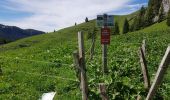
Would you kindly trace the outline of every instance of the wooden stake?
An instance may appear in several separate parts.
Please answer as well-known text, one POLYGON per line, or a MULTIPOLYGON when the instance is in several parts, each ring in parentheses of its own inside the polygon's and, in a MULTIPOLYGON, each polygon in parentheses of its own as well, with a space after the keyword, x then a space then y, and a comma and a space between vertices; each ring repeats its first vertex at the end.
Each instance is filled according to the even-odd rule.
POLYGON ((139 94, 137 97, 137 100, 142 100, 142 98, 139 94))
POLYGON ((145 57, 146 55, 146 40, 143 40, 142 43, 142 49, 145 57))
POLYGON ((139 54, 141 66, 141 68, 143 75, 144 81, 144 85, 145 89, 147 89, 148 90, 150 86, 150 80, 148 72, 147 65, 144 53, 142 48, 139 48, 139 54))
POLYGON ((76 73, 76 75, 80 82, 81 82, 81 76, 80 72, 79 59, 78 51, 77 50, 73 52, 73 56, 74 60, 73 58, 74 62, 73 60, 74 64, 74 68, 76 73))
POLYGON ((106 92, 106 87, 104 83, 100 83, 99 85, 99 89, 102 100, 109 100, 106 92))
POLYGON ((79 63, 81 70, 82 68, 81 73, 81 81, 82 95, 82 100, 88 100, 88 89, 87 85, 88 87, 87 82, 86 73, 85 58, 84 41, 83 33, 82 32, 78 32, 78 38, 79 52, 79 59, 80 59, 79 63))
POLYGON ((164 75, 168 68, 168 66, 170 63, 170 46, 169 46, 166 51, 164 56, 160 64, 157 72, 155 78, 151 87, 147 96, 146 100, 152 100, 152 98, 153 98, 155 94, 157 89, 161 83, 163 79, 164 75))

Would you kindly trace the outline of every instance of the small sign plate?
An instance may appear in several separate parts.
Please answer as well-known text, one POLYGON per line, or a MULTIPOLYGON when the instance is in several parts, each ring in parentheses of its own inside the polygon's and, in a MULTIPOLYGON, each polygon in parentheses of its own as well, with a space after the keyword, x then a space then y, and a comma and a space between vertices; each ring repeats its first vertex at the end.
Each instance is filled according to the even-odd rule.
POLYGON ((114 16, 112 15, 99 15, 98 14, 97 19, 96 23, 97 21, 97 26, 100 27, 106 26, 109 27, 113 27, 114 25, 114 16), (106 17, 106 18, 105 19, 105 17, 106 17))
POLYGON ((110 28, 102 28, 101 31, 101 44, 110 44, 110 31, 111 33, 110 28))

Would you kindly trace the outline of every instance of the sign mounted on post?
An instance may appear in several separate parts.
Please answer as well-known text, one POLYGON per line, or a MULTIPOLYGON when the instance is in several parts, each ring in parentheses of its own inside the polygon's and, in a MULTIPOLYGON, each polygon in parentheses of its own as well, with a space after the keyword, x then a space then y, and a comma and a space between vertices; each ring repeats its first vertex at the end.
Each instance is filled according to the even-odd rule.
POLYGON ((98 14, 97 19, 96 23, 97 21, 97 26, 100 27, 105 27, 103 26, 112 27, 114 26, 114 16, 112 15, 99 15, 98 14), (108 20, 105 20, 106 19, 108 20))
POLYGON ((102 28, 101 31, 101 44, 110 44, 110 31, 111 33, 110 28, 102 28))

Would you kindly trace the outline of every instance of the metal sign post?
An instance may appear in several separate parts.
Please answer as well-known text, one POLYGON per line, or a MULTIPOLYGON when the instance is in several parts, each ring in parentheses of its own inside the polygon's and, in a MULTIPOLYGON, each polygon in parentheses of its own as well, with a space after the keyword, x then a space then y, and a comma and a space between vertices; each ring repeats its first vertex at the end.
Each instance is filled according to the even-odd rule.
MULTIPOLYGON (((105 75, 108 71, 107 66, 107 46, 104 42, 104 44, 102 44, 102 52, 103 56, 102 54, 103 66, 103 72, 105 75)), ((107 15, 105 14, 103 15, 104 21, 104 28, 107 28, 107 15)), ((101 36, 101 38, 102 38, 102 37, 101 36)))
POLYGON ((114 21, 113 23, 114 19, 113 21, 113 15, 109 15, 105 14, 103 15, 98 15, 97 18, 97 26, 100 27, 101 27, 101 37, 102 51, 102 64, 103 62, 102 70, 105 75, 108 71, 107 64, 107 45, 110 44, 110 31, 111 33, 110 28, 107 27, 112 27, 114 24, 113 25, 114 21))

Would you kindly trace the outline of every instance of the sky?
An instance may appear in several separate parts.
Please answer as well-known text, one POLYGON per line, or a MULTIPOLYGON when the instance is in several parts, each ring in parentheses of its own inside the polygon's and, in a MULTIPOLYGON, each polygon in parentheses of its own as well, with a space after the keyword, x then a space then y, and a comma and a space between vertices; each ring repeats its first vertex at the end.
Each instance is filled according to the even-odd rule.
POLYGON ((0 24, 3 24, 13 26, 17 26, 24 29, 35 29, 43 31, 48 32, 61 29, 67 27, 75 25, 75 21, 78 25, 79 23, 83 23, 86 17, 90 19, 95 19, 97 15, 99 15, 105 13, 113 15, 122 15, 129 14, 141 8, 142 5, 147 6, 148 0, 0 0, 0 24))

